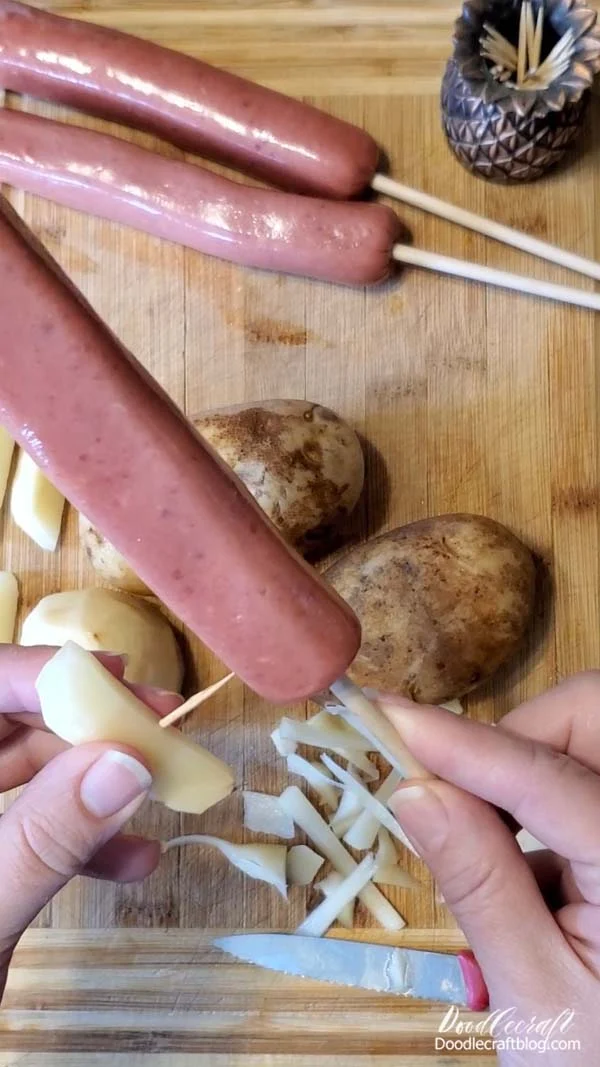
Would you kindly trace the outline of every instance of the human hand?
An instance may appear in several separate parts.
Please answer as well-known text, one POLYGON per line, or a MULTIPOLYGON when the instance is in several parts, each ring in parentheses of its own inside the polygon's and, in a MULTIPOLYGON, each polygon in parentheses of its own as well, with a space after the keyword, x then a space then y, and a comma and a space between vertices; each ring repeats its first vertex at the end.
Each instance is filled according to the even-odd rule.
MULTIPOLYGON (((137 755, 120 745, 97 743, 71 748, 43 727, 35 685, 36 677, 55 650, 0 645, 0 793, 30 782, 0 821, 0 999, 4 990, 9 963, 19 937, 44 906, 76 873, 123 882, 142 880, 154 870, 160 859, 160 843, 117 833, 148 795, 152 777, 137 755)), ((162 715, 176 708, 179 697, 132 685, 138 696, 162 715)), ((122 679, 125 664, 119 656, 98 656, 114 675, 122 679)))
MULTIPOLYGON (((511 712, 496 728, 462 718, 439 708, 421 707, 387 695, 379 696, 381 706, 402 735, 410 750, 430 771, 444 779, 402 786, 389 805, 438 882, 443 897, 465 934, 479 962, 489 990, 491 1011, 501 1013, 495 1035, 500 1040, 517 1036, 513 1023, 523 1019, 522 1037, 532 1020, 557 1020, 542 1059, 545 1067, 595 1063, 600 1042, 600 685, 600 672, 578 676, 511 712), (492 805, 509 813, 551 851, 523 856, 508 826, 492 805), (580 1041, 581 1049, 552 1046, 552 1041, 580 1041), (575 1012, 572 1023, 566 1013, 575 1012)), ((538 1052, 507 1048, 499 1052, 499 1062, 508 1067, 542 1062, 538 1052)), ((541 1041, 542 1033, 529 1030, 530 1041, 541 1041)))

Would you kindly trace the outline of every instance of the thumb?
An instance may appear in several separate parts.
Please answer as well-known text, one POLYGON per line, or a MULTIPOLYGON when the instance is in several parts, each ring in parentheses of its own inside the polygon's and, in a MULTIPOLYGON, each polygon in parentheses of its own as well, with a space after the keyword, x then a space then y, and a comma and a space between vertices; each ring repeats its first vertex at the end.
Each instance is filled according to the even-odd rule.
MULTIPOLYGON (((84 868, 97 851, 112 838, 143 802, 152 784, 151 774, 136 757, 106 744, 91 744, 70 749, 53 759, 32 781, 0 820, 0 858, 2 865, 0 884, 0 960, 5 966, 20 935, 55 893, 84 868)), ((0 972, 0 993, 3 978, 0 972)))
MULTIPOLYGON (((541 974, 548 986, 548 999, 551 1004, 553 981, 548 961, 559 956, 560 934, 545 904, 534 877, 510 832, 497 814, 488 804, 450 784, 438 781, 402 786, 389 802, 394 814, 437 881, 446 903, 464 932, 484 973, 493 1005, 524 1002, 536 990, 541 974)), ((554 975, 555 993, 560 998, 561 981, 554 975)))

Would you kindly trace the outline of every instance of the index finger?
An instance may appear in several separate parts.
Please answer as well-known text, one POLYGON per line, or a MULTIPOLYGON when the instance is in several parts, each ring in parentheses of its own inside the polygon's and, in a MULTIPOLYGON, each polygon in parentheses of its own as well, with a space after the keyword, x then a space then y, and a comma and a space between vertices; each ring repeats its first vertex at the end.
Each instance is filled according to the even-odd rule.
MULTIPOLYGON (((12 722, 21 722, 32 727, 45 728, 40 713, 40 704, 35 684, 41 670, 57 651, 55 647, 29 647, 13 645, 0 645, 0 715, 7 715, 12 722)), ((155 689, 148 686, 123 682, 139 698, 162 717, 177 708, 182 701, 180 695, 155 689)), ((118 654, 95 652, 94 654, 108 671, 122 681, 126 665, 124 658, 118 654)))
MULTIPOLYGON (((57 651, 55 647, 41 646, 28 647, 11 644, 0 644, 0 714, 40 713, 40 704, 35 684, 41 670, 57 651)), ((98 657, 106 668, 119 679, 123 677, 125 666, 122 656, 98 652, 98 657)))
POLYGON ((391 704, 391 697, 380 703, 385 713, 395 725, 413 754, 430 770, 444 779, 510 813, 548 847, 573 862, 600 864, 600 834, 598 830, 598 814, 600 810, 600 778, 577 760, 558 752, 547 744, 505 730, 457 717, 444 709, 413 705, 401 699, 391 704))

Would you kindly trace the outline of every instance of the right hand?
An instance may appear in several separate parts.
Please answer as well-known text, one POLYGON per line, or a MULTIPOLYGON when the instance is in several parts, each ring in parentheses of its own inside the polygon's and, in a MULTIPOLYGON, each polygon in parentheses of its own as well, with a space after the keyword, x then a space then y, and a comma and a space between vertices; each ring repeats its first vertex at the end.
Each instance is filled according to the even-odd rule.
MULTIPOLYGON (((117 833, 146 799, 153 781, 140 756, 120 745, 99 743, 71 747, 46 730, 41 718, 35 684, 38 674, 55 650, 0 645, 0 793, 30 783, 0 819, 0 998, 4 989, 9 963, 20 935, 48 902, 76 873, 123 882, 142 880, 157 867, 160 857, 160 843, 117 833)), ((132 685, 138 696, 162 716, 179 705, 180 697, 132 685)), ((119 656, 97 655, 114 676, 123 678, 124 663, 119 656)))
MULTIPOLYGON (((445 901, 462 928, 478 960, 490 992, 491 1008, 526 1021, 558 1018, 564 1011, 576 1013, 567 1032, 553 1032, 546 1052, 508 1050, 499 1054, 504 1067, 590 1065, 599 1061, 600 1034, 600 672, 578 676, 511 712, 496 728, 456 716, 441 708, 421 707, 390 696, 380 696, 380 704, 416 758, 442 780, 405 783, 391 801, 395 816, 436 878, 445 901), (510 829, 495 808, 508 813, 546 846, 549 852, 533 854, 535 870, 520 850, 510 829), (581 1049, 551 1047, 552 1040, 579 1040, 581 1049)), ((496 1036, 504 1038, 501 1025, 496 1036)))

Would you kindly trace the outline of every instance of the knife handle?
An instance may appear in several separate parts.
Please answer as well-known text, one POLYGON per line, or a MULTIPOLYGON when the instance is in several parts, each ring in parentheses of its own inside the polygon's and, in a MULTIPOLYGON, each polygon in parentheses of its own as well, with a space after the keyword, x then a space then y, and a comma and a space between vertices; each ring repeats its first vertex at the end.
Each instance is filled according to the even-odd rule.
POLYGON ((489 1007, 489 993, 482 973, 473 953, 469 951, 464 951, 458 955, 459 962, 465 986, 468 1008, 473 1011, 482 1011, 489 1007))

